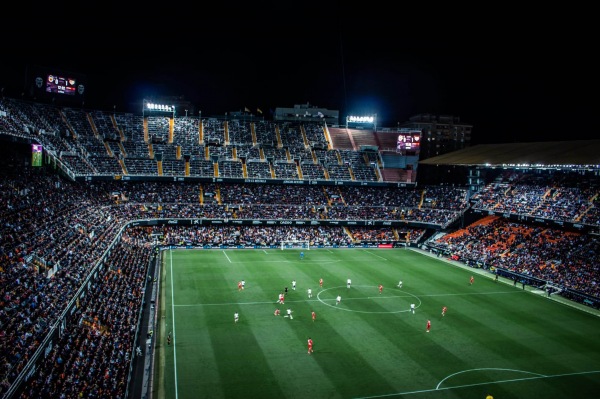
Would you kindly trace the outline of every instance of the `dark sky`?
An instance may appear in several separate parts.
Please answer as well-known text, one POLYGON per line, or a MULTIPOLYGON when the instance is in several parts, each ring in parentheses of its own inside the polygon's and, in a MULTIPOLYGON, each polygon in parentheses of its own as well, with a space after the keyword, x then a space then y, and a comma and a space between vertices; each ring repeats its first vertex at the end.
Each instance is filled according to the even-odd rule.
POLYGON ((342 121, 347 114, 378 114, 378 125, 392 127, 416 114, 452 115, 474 126, 472 143, 518 142, 599 138, 596 127, 598 76, 596 26, 591 10, 538 9, 525 11, 495 4, 467 10, 441 9, 427 4, 421 9, 409 9, 400 3, 375 1, 352 6, 346 3, 308 0, 251 2, 146 5, 131 11, 107 2, 87 2, 66 7, 61 2, 49 4, 47 10, 22 10, 14 13, 13 25, 0 27, 4 40, 0 56, 0 85, 8 95, 18 97, 23 90, 27 68, 35 65, 87 75, 85 107, 136 112, 142 99, 163 96, 184 96, 205 116, 223 115, 227 112, 260 108, 266 116, 271 109, 309 103, 315 106, 339 110, 342 121))

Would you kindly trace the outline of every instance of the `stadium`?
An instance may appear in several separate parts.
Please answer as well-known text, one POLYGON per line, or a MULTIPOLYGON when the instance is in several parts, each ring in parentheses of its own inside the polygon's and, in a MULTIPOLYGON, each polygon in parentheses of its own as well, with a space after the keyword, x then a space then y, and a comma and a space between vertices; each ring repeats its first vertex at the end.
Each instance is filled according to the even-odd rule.
POLYGON ((379 127, 346 118, 346 124, 337 124, 327 110, 307 110, 306 116, 269 120, 247 112, 222 118, 176 114, 175 109, 146 102, 138 115, 3 97, 0 102, 2 192, 1 265, 2 398, 308 398, 499 398, 592 396, 600 390, 599 308, 600 144, 599 140, 473 146, 420 160, 418 146, 424 133, 413 129, 379 127))

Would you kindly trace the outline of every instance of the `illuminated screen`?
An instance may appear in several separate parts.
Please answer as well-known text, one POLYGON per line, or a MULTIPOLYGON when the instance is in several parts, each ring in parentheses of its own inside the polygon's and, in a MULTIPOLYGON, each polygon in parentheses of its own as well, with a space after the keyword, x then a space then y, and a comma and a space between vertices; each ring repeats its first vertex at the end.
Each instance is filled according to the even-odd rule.
POLYGON ((42 166, 42 146, 38 144, 32 144, 32 166, 42 166))
POLYGON ((417 155, 420 150, 420 132, 411 132, 409 133, 399 133, 397 140, 397 152, 398 152, 404 155, 408 154, 411 155, 417 155))
POLYGON ((77 88, 77 83, 76 79, 72 78, 66 78, 56 75, 49 74, 46 79, 46 92, 50 93, 54 93, 71 95, 75 95, 77 88))

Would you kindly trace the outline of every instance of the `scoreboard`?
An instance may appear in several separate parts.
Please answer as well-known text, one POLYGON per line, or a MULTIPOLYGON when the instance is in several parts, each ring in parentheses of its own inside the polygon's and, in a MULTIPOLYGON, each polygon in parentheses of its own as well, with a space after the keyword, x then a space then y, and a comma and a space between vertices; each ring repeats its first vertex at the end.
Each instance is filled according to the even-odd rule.
POLYGON ((67 78, 57 75, 49 74, 46 78, 45 92, 50 93, 55 93, 60 94, 75 95, 77 88, 77 80, 72 77, 67 78))
POLYGON ((397 148, 396 152, 400 153, 403 155, 418 155, 420 151, 420 145, 421 133, 418 131, 404 133, 404 132, 399 133, 397 140, 397 148))
POLYGON ((79 73, 64 71, 59 69, 37 66, 29 66, 28 71, 28 94, 37 100, 43 100, 51 101, 58 105, 83 105, 87 82, 87 76, 83 74, 79 73))
POLYGON ((42 149, 42 145, 38 144, 32 144, 32 166, 36 167, 37 166, 42 166, 42 158, 43 154, 42 149))

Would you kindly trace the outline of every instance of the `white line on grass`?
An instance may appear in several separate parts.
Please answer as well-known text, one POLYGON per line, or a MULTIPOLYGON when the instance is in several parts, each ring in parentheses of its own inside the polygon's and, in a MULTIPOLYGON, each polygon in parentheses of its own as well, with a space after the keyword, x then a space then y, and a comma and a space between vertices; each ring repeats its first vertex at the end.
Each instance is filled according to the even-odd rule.
POLYGON ((173 279, 174 281, 173 274, 173 267, 172 250, 169 250, 170 257, 171 289, 171 300, 172 308, 171 312, 172 316, 173 345, 174 361, 175 397, 178 398, 177 381, 178 381, 177 376, 177 368, 176 345, 176 338, 174 308, 174 294, 173 279))
POLYGON ((538 377, 546 377, 546 375, 514 369, 498 368, 477 368, 475 369, 465 370, 451 374, 440 381, 436 387, 436 389, 440 389, 440 386, 447 380, 457 375, 467 373, 481 371, 486 370, 486 371, 490 370, 499 371, 509 371, 517 373, 530 374, 534 375, 538 377))
POLYGON ((234 261, 230 261, 231 264, 255 264, 274 263, 292 263, 292 261, 286 260, 273 260, 271 261, 239 261, 241 262, 234 261))
POLYGON ((595 374, 600 373, 600 369, 596 371, 591 371, 572 373, 558 374, 554 375, 530 377, 525 378, 502 380, 468 384, 451 387, 430 389, 423 390, 402 392, 381 395, 358 397, 353 399, 371 399, 388 397, 395 396, 400 396, 432 392, 446 390, 451 390, 459 388, 471 387, 495 384, 515 382, 533 380, 562 377, 569 376, 580 375, 595 374))
MULTIPOLYGON (((258 261, 239 261, 241 262, 233 261, 229 260, 231 264, 256 264, 261 263, 259 264, 270 263, 296 263, 296 261, 294 261, 282 259, 283 260, 279 260, 265 261, 264 260, 258 261)), ((306 260, 306 259, 301 262, 304 263, 310 263, 327 264, 338 263, 342 261, 340 260, 323 261, 315 260, 306 260)))
POLYGON ((370 254, 371 255, 375 256, 379 258, 387 261, 389 259, 380 256, 370 251, 366 250, 363 251, 366 252, 370 254))
MULTIPOLYGON (((219 306, 242 305, 253 305, 276 304, 280 303, 277 301, 257 301, 255 302, 245 302, 223 303, 217 303, 195 304, 179 304, 174 306, 181 307, 204 306, 219 306)), ((314 302, 319 302, 319 299, 312 299, 310 300, 294 300, 296 301, 286 300, 285 302, 295 303, 314 302)), ((330 300, 335 302, 335 299, 330 300)))
POLYGON ((232 262, 224 250, 223 249, 223 253, 229 262, 229 263, 233 263, 232 262))
POLYGON ((508 294, 523 293, 526 291, 516 290, 514 291, 489 292, 483 293, 457 293, 439 294, 435 294, 421 295, 419 296, 433 297, 454 296, 461 296, 482 295, 489 295, 504 294, 508 294))
MULTIPOLYGON (((378 314, 392 314, 409 312, 411 311, 408 307, 403 310, 387 311, 362 311, 354 309, 341 307, 337 306, 337 299, 335 305, 331 299, 322 300, 320 295, 324 292, 331 290, 336 290, 343 289, 343 286, 338 286, 325 289, 321 291, 317 294, 317 298, 322 303, 327 306, 343 311, 359 313, 378 314), (326 303, 326 301, 331 303, 333 304, 326 303)), ((416 299, 417 308, 421 305, 422 301, 418 296, 407 292, 405 292, 405 295, 380 296, 370 297, 364 297, 360 298, 356 297, 352 297, 345 300, 344 302, 350 301, 361 300, 385 299, 408 298, 408 297, 416 299)), ((361 285, 356 287, 369 288, 376 289, 376 286, 371 286, 361 285)))
MULTIPOLYGON (((344 298, 344 303, 351 301, 378 299, 410 298, 449 296, 468 296, 477 295, 500 294, 510 294, 519 293, 522 291, 514 291, 510 292, 482 293, 447 294, 417 295, 413 295, 407 292, 406 295, 386 296, 344 298)), ((180 307, 205 306, 219 306, 242 305, 257 305, 279 303, 276 301, 257 301, 255 302, 245 302, 223 303, 186 304, 178 304, 173 306, 180 307)), ((336 298, 326 299, 319 299, 317 296, 317 299, 303 300, 286 300, 286 302, 294 303, 315 302, 320 302, 324 303, 328 301, 334 303, 336 298)), ((318 295, 327 290, 341 288, 346 289, 346 287, 344 286, 329 288, 318 293, 318 295)), ((348 308, 343 310, 349 310, 348 308)))

